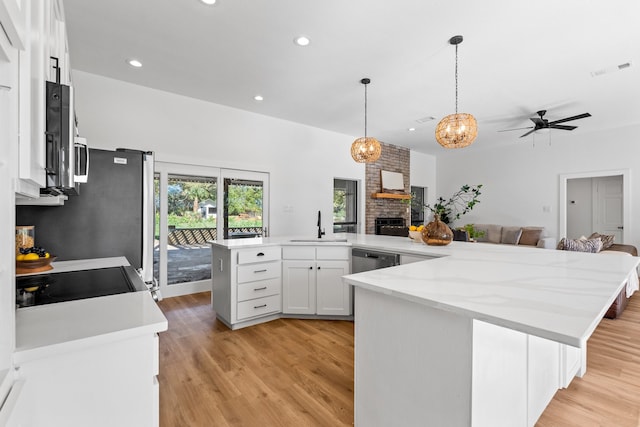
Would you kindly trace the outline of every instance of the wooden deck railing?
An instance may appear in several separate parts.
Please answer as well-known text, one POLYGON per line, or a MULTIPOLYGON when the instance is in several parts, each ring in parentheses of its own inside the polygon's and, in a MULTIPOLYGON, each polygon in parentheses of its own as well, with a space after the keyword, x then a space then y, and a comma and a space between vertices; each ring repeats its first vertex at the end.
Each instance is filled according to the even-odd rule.
MULTIPOLYGON (((168 237, 169 244, 175 246, 198 245, 206 244, 209 241, 217 239, 217 228, 181 228, 170 230, 168 237)), ((229 234, 232 239, 234 235, 237 237, 247 237, 262 236, 262 227, 237 227, 235 228, 229 228, 229 234)))

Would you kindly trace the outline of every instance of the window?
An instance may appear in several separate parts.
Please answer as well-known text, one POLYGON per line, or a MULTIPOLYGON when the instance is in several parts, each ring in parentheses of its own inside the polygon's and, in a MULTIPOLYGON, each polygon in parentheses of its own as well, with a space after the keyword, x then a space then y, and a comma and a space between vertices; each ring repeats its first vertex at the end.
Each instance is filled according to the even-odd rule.
POLYGON ((230 178, 224 178, 224 201, 225 205, 224 218, 224 238, 229 239, 259 237, 263 235, 263 208, 264 192, 263 190, 264 182, 244 179, 230 178))
POLYGON ((418 225, 424 224, 424 205, 426 194, 427 189, 423 187, 411 186, 411 225, 420 226, 418 225))
POLYGON ((334 179, 333 217, 333 229, 334 233, 348 232, 357 233, 357 199, 357 181, 341 179, 334 179))

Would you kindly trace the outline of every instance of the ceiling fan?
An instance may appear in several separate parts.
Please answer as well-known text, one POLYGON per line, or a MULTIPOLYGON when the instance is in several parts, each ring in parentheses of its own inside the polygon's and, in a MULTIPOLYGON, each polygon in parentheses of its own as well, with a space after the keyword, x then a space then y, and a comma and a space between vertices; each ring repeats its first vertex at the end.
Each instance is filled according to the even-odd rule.
POLYGON ((532 129, 520 136, 520 138, 524 137, 538 130, 545 129, 556 129, 572 131, 578 127, 559 124, 592 116, 590 113, 585 113, 557 120, 551 121, 543 118, 546 113, 546 110, 541 110, 537 111, 538 117, 529 118, 535 125, 532 127, 528 127, 509 129, 498 131, 499 132, 527 129, 532 129))

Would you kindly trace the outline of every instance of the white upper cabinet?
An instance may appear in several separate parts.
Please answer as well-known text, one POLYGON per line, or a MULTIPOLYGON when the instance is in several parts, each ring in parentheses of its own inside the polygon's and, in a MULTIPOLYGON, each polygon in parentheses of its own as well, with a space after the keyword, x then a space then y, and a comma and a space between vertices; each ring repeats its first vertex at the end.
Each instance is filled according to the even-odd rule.
POLYGON ((26 0, 0 0, 0 23, 11 44, 16 48, 21 50, 25 48, 28 31, 27 26, 28 9, 30 1, 26 0))
MULTIPOLYGON (((58 0, 36 0, 30 1, 22 0, 22 11, 25 15, 24 32, 30 36, 26 38, 20 53, 19 113, 19 165, 15 191, 18 197, 39 198, 39 189, 46 186, 46 144, 45 140, 46 120, 46 81, 58 81, 63 84, 70 84, 70 73, 68 47, 62 2, 58 0), (55 67, 56 62, 53 58, 57 58, 58 73, 55 67)), ((13 3, 18 0, 0 0, 5 3, 13 3)))

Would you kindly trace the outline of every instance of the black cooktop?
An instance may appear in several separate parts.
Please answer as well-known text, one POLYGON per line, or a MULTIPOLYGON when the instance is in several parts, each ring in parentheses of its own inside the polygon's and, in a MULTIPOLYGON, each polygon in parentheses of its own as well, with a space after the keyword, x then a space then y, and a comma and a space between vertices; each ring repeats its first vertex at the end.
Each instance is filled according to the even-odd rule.
POLYGON ((137 291, 124 267, 105 268, 23 276, 16 278, 16 300, 18 307, 22 307, 97 297, 137 291))

